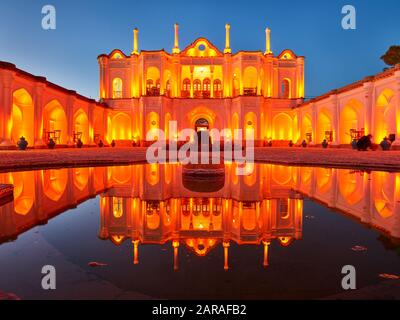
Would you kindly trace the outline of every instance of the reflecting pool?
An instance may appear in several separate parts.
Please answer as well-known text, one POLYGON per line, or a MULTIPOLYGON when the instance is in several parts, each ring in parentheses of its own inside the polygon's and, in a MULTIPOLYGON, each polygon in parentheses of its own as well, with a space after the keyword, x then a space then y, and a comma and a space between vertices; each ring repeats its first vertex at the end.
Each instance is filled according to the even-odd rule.
POLYGON ((357 288, 380 284, 379 273, 400 274, 400 173, 366 172, 324 168, 290 167, 267 164, 255 164, 245 176, 236 176, 236 164, 197 169, 179 164, 157 165, 141 165, 0 173, 0 184, 14 184, 14 200, 0 206, 0 292, 13 293, 24 299, 77 299, 81 298, 124 299, 293 299, 323 298, 341 293, 342 267, 349 264, 357 268, 357 288), (41 286, 43 265, 53 265, 57 271, 57 290, 45 291, 41 286), (360 251, 351 249, 357 246, 365 249, 360 251))

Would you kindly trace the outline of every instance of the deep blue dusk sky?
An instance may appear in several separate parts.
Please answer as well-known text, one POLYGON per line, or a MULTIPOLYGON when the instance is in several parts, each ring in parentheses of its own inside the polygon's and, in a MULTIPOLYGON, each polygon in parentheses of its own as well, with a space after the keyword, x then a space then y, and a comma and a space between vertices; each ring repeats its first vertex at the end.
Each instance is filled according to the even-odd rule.
POLYGON ((98 98, 98 73, 97 56, 118 47, 128 54, 132 51, 132 29, 137 26, 140 30, 140 49, 151 50, 164 48, 170 52, 173 45, 173 25, 176 21, 181 25, 180 44, 181 50, 198 37, 204 36, 223 51, 224 45, 225 23, 231 23, 231 45, 234 52, 241 50, 265 50, 265 26, 272 28, 272 48, 275 54, 289 47, 297 54, 306 56, 306 97, 316 96, 382 70, 385 66, 379 58, 391 44, 400 44, 400 0, 306 1, 288 1, 201 0, 139 1, 135 0, 103 1, 51 0, 47 1, 27 0, 0 0, 0 60, 11 62, 31 73, 44 76, 51 81, 90 97, 98 98), (57 11, 57 31, 44 31, 41 27, 41 7, 47 4, 55 5, 57 11), (348 3, 357 8, 357 30, 342 30, 341 25, 341 8, 348 3))

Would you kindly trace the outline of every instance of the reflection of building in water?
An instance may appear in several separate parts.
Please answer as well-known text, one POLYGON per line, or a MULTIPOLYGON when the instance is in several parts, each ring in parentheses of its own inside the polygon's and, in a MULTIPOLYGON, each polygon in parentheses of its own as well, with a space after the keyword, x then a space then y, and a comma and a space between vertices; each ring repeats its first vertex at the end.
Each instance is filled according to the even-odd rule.
POLYGON ((376 229, 392 240, 400 238, 400 173, 374 172, 370 174, 345 170, 322 168, 294 168, 264 164, 256 165, 253 173, 247 176, 235 176, 236 164, 226 164, 225 176, 202 181, 206 185, 220 185, 220 190, 205 193, 204 186, 187 183, 190 177, 182 177, 183 166, 168 164, 124 167, 48 170, 0 174, 0 183, 10 183, 14 185, 14 201, 0 207, 0 240, 5 241, 14 239, 20 234, 37 225, 45 224, 51 218, 101 193, 100 202, 101 226, 99 233, 100 239, 109 239, 117 245, 131 240, 134 251, 134 262, 138 263, 138 244, 164 244, 170 242, 174 250, 176 268, 179 248, 184 246, 200 257, 219 246, 224 248, 226 269, 228 265, 229 247, 231 243, 263 245, 265 250, 264 264, 268 265, 268 249, 271 242, 276 241, 285 246, 302 237, 302 219, 303 203, 300 193, 352 217, 376 229))
MULTIPOLYGON (((109 239, 118 245, 129 238, 133 242, 135 263, 138 263, 137 244, 164 244, 170 241, 174 249, 175 263, 176 268, 179 246, 184 245, 199 256, 204 256, 211 250, 219 245, 224 248, 225 268, 228 268, 228 254, 230 243, 259 245, 263 244, 265 248, 264 266, 268 264, 268 247, 274 239, 285 246, 302 237, 302 215, 303 201, 291 188, 291 184, 276 186, 266 183, 264 174, 270 171, 271 167, 247 177, 235 177, 233 173, 236 168, 232 165, 226 165, 225 182, 219 191, 209 193, 186 189, 183 183, 182 166, 149 166, 140 173, 131 176, 137 180, 127 180, 104 193, 101 198, 101 225, 100 238, 109 239), (142 178, 142 184, 138 183, 142 178)), ((210 185, 216 184, 222 178, 218 176, 203 183, 210 185)), ((186 183, 189 178, 185 177, 186 183)))

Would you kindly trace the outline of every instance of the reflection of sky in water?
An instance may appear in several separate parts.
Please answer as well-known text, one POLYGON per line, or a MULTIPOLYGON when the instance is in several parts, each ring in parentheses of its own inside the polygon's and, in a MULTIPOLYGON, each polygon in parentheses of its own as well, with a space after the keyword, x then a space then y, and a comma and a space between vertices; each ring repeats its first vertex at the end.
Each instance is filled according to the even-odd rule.
MULTIPOLYGON (((99 297, 114 290, 139 293, 156 298, 318 298, 341 292, 341 268, 349 263, 357 268, 357 286, 361 287, 379 282, 378 273, 398 273, 400 260, 395 249, 397 241, 387 234, 398 232, 399 219, 394 212, 400 174, 375 172, 370 175, 347 170, 295 168, 266 165, 256 167, 255 177, 234 177, 226 167, 225 182, 221 189, 210 194, 190 191, 184 188, 180 166, 167 168, 141 166, 102 170, 96 169, 97 173, 102 172, 104 179, 94 178, 92 169, 56 171, 52 173, 40 171, 26 174, 27 180, 16 189, 17 200, 0 208, 0 236, 21 233, 17 241, 0 245, 0 259, 4 262, 0 276, 0 291, 13 291, 23 297, 43 297, 40 288, 35 287, 38 265, 55 263, 57 268, 66 269, 58 276, 74 279, 69 286, 75 286, 74 295, 60 285, 57 291, 59 295, 67 297, 99 297), (14 205, 29 209, 29 184, 34 181, 35 200, 31 210, 25 215, 13 211, 14 205), (107 263, 107 267, 94 269, 86 265, 92 260, 107 263), (364 253, 355 253, 349 248, 361 244, 369 249, 364 253), (138 239, 138 264, 134 265, 133 242, 138 239), (268 267, 263 267, 265 243, 268 243, 268 267), (108 283, 103 289, 92 289, 90 285, 97 282, 108 283), (57 179, 64 181, 65 177, 74 182, 56 186, 57 179), (49 220, 47 225, 35 227, 38 221, 44 221, 47 213, 49 220), (121 235, 122 244, 111 241, 112 235, 121 235), (78 208, 65 211, 57 207, 66 208, 81 201, 78 208), (182 223, 188 213, 192 220, 184 229, 182 223), (177 244, 175 265, 180 268, 174 272, 174 252, 173 243, 177 244), (50 203, 43 199, 50 196, 60 198, 50 203), (203 257, 198 251, 210 243, 203 257), (200 203, 199 213, 192 213, 196 203, 200 203), (229 271, 224 271, 224 259, 228 259, 229 271), (190 245, 194 243, 201 244, 196 252, 190 245), (369 223, 373 230, 366 228, 359 220, 369 223), (37 206, 36 197, 41 194, 41 206, 37 206), (179 216, 177 209, 179 204, 184 208, 179 216), (100 194, 95 198, 88 201, 89 195, 100 194), (336 208, 329 210, 322 202, 336 208), (17 198, 25 197, 22 206, 17 198), (239 214, 234 218, 234 210, 241 210, 239 214), (282 226, 283 218, 291 222, 282 226), (211 207, 220 212, 209 213, 211 207), (194 218, 201 220, 201 229, 194 218), (294 238, 285 246, 288 237, 294 238), (210 225, 211 215, 215 221, 210 225), (224 243, 229 245, 224 252, 224 243), (165 225, 166 217, 171 220, 165 225), (153 217, 159 214, 159 221, 153 217), (99 182, 107 183, 106 187, 99 182)), ((6 182, 10 175, 2 173, 0 182, 6 182)), ((18 174, 13 177, 15 185, 24 174, 18 174)))

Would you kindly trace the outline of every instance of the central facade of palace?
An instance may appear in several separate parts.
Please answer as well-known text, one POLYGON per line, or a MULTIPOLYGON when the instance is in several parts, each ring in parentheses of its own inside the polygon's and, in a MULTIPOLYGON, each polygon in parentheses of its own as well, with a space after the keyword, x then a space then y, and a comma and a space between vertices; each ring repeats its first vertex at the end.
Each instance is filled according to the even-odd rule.
MULTIPOLYGON (((169 132, 170 123, 175 120, 178 132, 184 129, 202 130, 225 129, 225 140, 245 139, 250 129, 254 131, 256 147, 271 141, 273 146, 287 146, 290 141, 298 145, 304 140, 310 145, 320 145, 325 140, 333 147, 350 147, 350 142, 370 133, 377 144, 385 137, 391 139, 393 147, 400 147, 400 65, 304 102, 304 57, 298 56, 291 50, 286 50, 275 56, 271 49, 270 29, 266 29, 266 51, 240 51, 233 54, 230 45, 230 26, 226 24, 226 38, 224 50, 220 50, 204 38, 199 38, 181 51, 178 39, 178 25, 175 25, 175 38, 172 54, 163 50, 153 51, 139 51, 138 30, 134 30, 133 50, 128 56, 120 50, 98 56, 100 72, 100 102, 87 98, 20 69, 10 63, 0 61, 0 148, 15 148, 20 137, 24 136, 29 143, 29 147, 43 148, 52 138, 59 146, 74 146, 79 139, 86 145, 95 145, 102 141, 107 145, 114 140, 117 146, 148 145, 155 140, 147 141, 146 134, 159 129, 164 130, 165 140, 176 139, 175 133, 169 132), (235 129, 242 129, 242 137, 234 137, 235 129)), ((156 140, 164 139, 155 135, 156 140)))
POLYGON ((169 121, 177 121, 178 131, 189 128, 196 129, 206 126, 210 129, 242 129, 244 133, 248 128, 255 129, 255 138, 260 142, 269 139, 277 140, 284 139, 287 133, 279 121, 272 123, 272 119, 281 114, 286 115, 287 119, 292 118, 293 108, 302 102, 304 97, 304 57, 297 56, 290 50, 286 50, 277 56, 273 55, 270 46, 270 30, 266 29, 266 53, 259 52, 241 51, 232 55, 230 45, 230 26, 226 24, 226 44, 223 53, 205 38, 200 38, 181 51, 178 40, 178 25, 175 25, 175 45, 171 55, 163 50, 138 52, 138 30, 134 29, 134 51, 128 56, 119 50, 115 50, 108 55, 100 55, 98 59, 100 67, 100 98, 112 109, 109 126, 109 139, 123 141, 142 140, 146 133, 154 129, 162 129, 168 137, 169 121))

